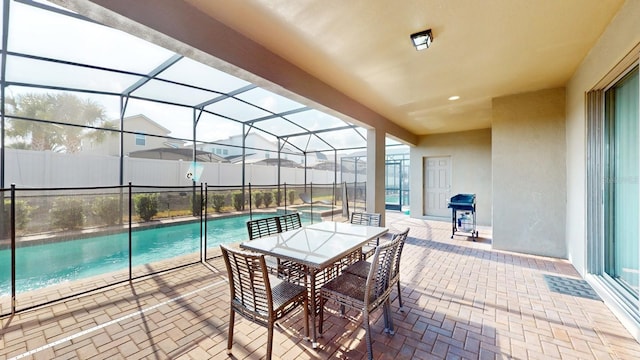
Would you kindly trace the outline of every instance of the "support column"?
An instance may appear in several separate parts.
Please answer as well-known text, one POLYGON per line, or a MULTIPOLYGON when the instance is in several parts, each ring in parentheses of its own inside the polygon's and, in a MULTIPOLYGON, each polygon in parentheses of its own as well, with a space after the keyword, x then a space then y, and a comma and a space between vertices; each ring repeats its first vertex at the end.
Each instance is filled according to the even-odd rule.
POLYGON ((385 161, 386 157, 385 148, 385 132, 381 130, 369 129, 367 132, 367 170, 366 193, 366 208, 367 212, 382 213, 382 224, 386 224, 385 207, 385 161))

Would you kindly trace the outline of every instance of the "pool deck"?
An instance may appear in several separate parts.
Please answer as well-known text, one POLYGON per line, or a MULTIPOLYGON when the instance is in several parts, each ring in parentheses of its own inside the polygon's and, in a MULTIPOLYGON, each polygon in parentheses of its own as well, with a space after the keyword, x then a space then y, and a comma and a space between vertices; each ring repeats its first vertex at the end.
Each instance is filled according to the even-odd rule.
MULTIPOLYGON (((479 227, 480 240, 473 242, 460 235, 450 240, 450 222, 412 219, 397 212, 387 212, 387 223, 393 233, 411 227, 402 260, 401 285, 405 311, 400 312, 394 290, 392 308, 397 333, 392 336, 384 333, 380 310, 374 312, 372 319, 374 358, 382 359, 640 359, 640 346, 566 260, 549 258, 492 250, 490 245, 491 229, 479 227)), ((119 285, 1 319, 0 342, 0 359, 54 359, 262 359, 266 352, 266 329, 237 316, 232 357, 226 354, 229 309, 226 271, 220 257, 205 264, 197 264, 119 285)), ((347 312, 348 318, 340 318, 331 305, 319 349, 313 349, 302 333, 301 310, 282 320, 274 338, 274 359, 365 359, 366 350, 360 316, 353 312, 347 312)))

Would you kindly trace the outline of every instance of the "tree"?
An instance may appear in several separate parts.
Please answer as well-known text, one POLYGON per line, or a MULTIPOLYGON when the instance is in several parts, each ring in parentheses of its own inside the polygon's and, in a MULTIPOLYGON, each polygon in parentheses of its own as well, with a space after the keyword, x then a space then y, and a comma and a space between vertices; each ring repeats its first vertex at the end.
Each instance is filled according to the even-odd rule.
POLYGON ((9 147, 42 151, 47 150, 58 152, 76 153, 80 151, 83 138, 99 142, 105 139, 105 131, 87 128, 87 126, 111 129, 116 129, 115 124, 106 120, 106 111, 101 105, 89 99, 84 100, 73 94, 68 93, 48 94, 27 93, 19 95, 14 98, 7 98, 7 114, 24 118, 50 121, 55 123, 50 123, 22 120, 12 120, 5 133, 15 141, 9 147))

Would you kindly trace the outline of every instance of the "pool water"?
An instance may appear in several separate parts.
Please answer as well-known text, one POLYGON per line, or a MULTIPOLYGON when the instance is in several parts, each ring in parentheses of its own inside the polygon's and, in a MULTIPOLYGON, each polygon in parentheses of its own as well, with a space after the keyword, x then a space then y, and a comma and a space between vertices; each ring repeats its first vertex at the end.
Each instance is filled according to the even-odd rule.
MULTIPOLYGON (((99 236, 83 239, 48 243, 16 248, 16 292, 24 292, 60 283, 128 269, 128 232, 99 236)), ((134 267, 179 256, 191 254, 199 254, 201 241, 200 234, 200 222, 132 231, 132 262, 134 267)), ((246 222, 250 217, 246 215, 211 220, 207 221, 207 248, 216 248, 219 244, 247 240, 246 222)), ((0 296, 10 294, 11 249, 0 250, 0 296)), ((273 214, 257 215, 253 214, 253 218, 273 216, 273 214)), ((194 259, 199 259, 199 255, 195 255, 194 259)))

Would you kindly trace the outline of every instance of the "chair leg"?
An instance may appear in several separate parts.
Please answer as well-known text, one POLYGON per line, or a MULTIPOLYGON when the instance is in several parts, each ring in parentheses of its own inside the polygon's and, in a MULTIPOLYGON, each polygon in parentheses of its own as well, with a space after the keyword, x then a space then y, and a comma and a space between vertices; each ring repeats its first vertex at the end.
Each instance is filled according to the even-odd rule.
MULTIPOLYGON (((324 310, 324 305, 325 301, 324 297, 321 296, 320 298, 319 307, 319 316, 318 335, 321 336, 323 331, 324 310)), ((315 326, 315 324, 312 325, 315 326)))
POLYGON ((393 314, 391 311, 391 299, 387 298, 387 299, 384 303, 384 310, 387 314, 387 332, 391 335, 395 334, 396 333, 394 328, 393 327, 393 314))
POLYGON ((234 317, 235 313, 233 309, 230 309, 230 310, 229 331, 228 336, 227 353, 229 354, 231 352, 233 340, 234 321, 234 317))
POLYGON ((266 358, 267 360, 271 360, 272 356, 273 338, 274 328, 274 324, 275 323, 271 322, 268 325, 268 331, 267 350, 267 354, 266 358))
POLYGON ((387 333, 389 332, 389 324, 390 310, 387 306, 386 301, 383 305, 383 312, 384 328, 384 332, 387 333))
POLYGON ((399 307, 400 311, 404 312, 403 304, 402 302, 401 291, 400 282, 398 279, 397 285, 398 295, 399 307))
POLYGON ((369 314, 366 308, 363 312, 363 325, 365 329, 365 337, 367 349, 368 357, 369 360, 373 360, 372 349, 372 341, 369 322, 369 314))
POLYGON ((308 340, 310 338, 309 319, 309 306, 308 297, 305 297, 303 302, 304 310, 303 309, 305 324, 305 335, 308 340))

